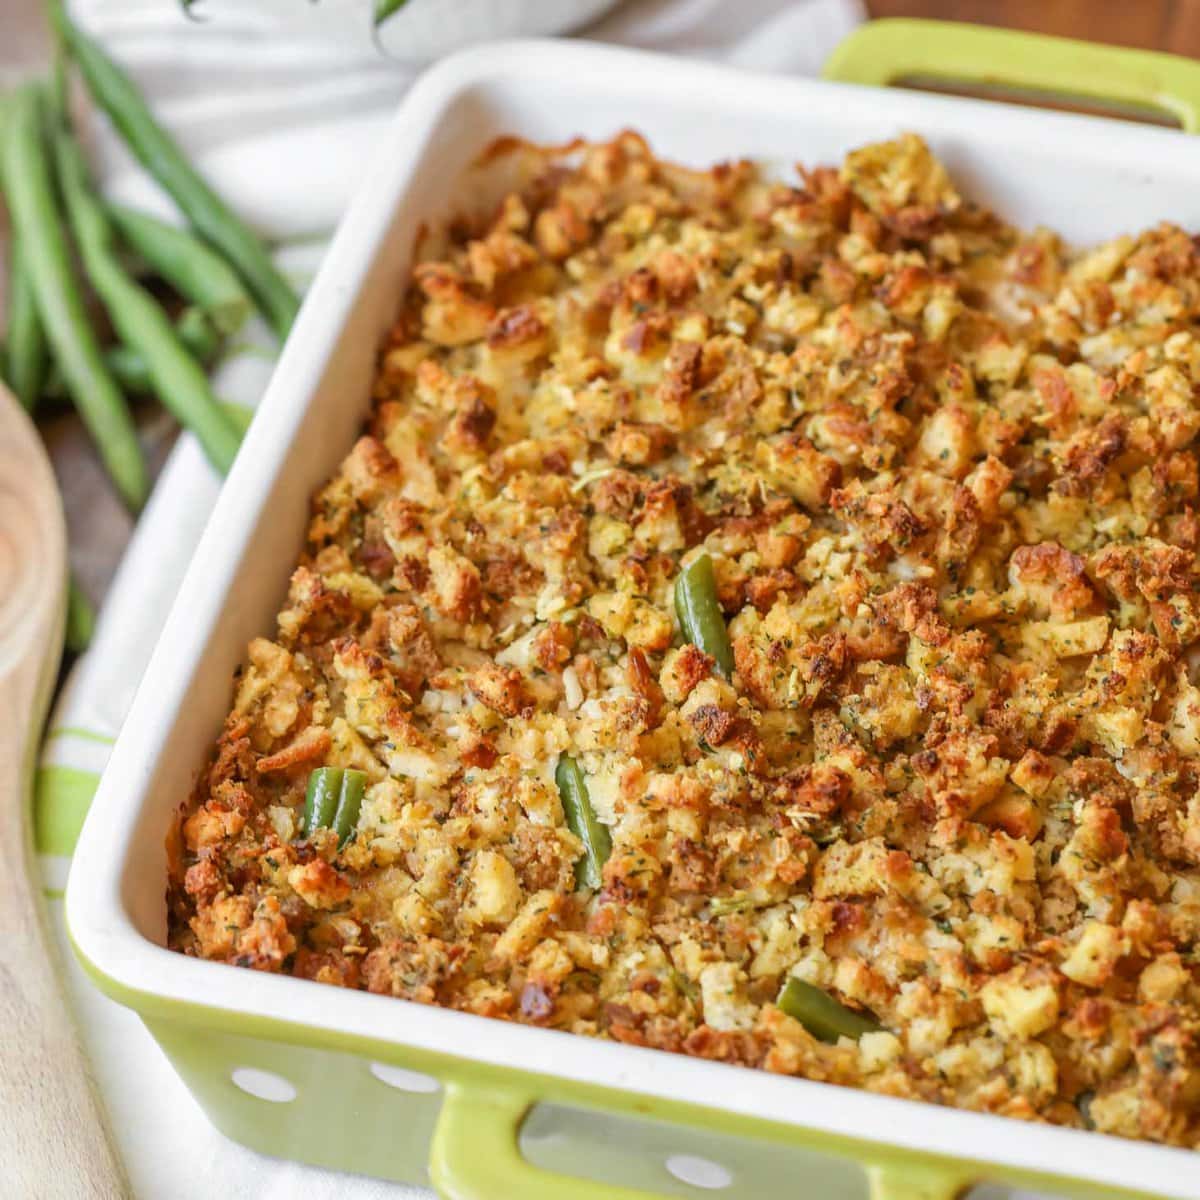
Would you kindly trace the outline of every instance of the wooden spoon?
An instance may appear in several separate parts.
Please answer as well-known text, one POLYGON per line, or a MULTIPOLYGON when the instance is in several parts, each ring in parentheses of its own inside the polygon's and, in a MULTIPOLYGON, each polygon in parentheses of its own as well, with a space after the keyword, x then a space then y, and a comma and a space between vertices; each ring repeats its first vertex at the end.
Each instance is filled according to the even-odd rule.
POLYGON ((42 887, 33 854, 30 813, 33 764, 62 646, 67 571, 65 526, 56 481, 34 427, 11 393, 0 383, 0 1171, 4 1196, 113 1199, 131 1194, 109 1138, 59 980, 46 915, 37 895, 42 887))

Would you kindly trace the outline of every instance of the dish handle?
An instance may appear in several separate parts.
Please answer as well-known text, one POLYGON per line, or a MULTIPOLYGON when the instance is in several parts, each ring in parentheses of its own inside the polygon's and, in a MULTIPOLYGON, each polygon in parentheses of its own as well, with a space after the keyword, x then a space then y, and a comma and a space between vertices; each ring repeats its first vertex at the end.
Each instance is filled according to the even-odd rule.
POLYGON ((559 1200, 568 1195, 574 1200, 661 1200, 650 1192, 618 1187, 542 1169, 529 1163, 521 1153, 518 1141, 521 1124, 535 1100, 509 1089, 489 1088, 448 1081, 430 1150, 429 1171, 433 1186, 443 1200, 505 1200, 514 1196, 526 1200, 559 1200))
MULTIPOLYGON (((521 1153, 518 1140, 522 1123, 535 1099, 507 1088, 448 1081, 430 1152, 429 1169, 431 1181, 442 1200, 560 1200, 567 1195, 573 1200, 663 1200, 659 1194, 554 1172, 529 1163, 521 1153)), ((867 1166, 870 1200, 955 1200, 972 1181, 952 1165, 925 1165, 905 1163, 867 1166)))
POLYGON ((883 86, 907 79, 972 84, 1032 98, 1085 99, 1113 109, 1170 114, 1188 133, 1200 132, 1200 63, 1172 54, 1095 44, 1078 40, 944 21, 899 18, 871 21, 859 27, 838 45, 825 64, 823 76, 832 81, 883 86))

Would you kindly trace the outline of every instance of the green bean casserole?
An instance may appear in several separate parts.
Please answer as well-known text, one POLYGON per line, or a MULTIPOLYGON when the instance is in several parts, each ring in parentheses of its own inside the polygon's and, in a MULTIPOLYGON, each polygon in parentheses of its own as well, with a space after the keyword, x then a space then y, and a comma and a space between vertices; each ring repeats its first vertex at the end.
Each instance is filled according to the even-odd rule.
POLYGON ((380 358, 366 430, 314 501, 308 537, 273 635, 250 643, 228 719, 171 840, 170 945, 190 955, 490 1016, 950 1105, 1187 1146, 1200 1140, 1200 636, 1197 435, 1200 430, 1200 255, 1191 235, 1169 224, 1081 251, 1043 229, 1026 234, 964 197, 919 136, 873 145, 784 183, 744 161, 696 172, 658 160, 636 134, 525 157, 538 164, 485 218, 455 221, 443 251, 418 261, 380 358))

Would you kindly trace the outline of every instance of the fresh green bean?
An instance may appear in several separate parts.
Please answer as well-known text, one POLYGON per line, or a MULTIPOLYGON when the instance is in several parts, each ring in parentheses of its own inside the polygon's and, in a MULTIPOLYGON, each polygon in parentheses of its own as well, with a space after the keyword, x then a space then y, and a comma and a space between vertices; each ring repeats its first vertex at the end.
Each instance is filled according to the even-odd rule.
POLYGON ((74 653, 80 653, 88 647, 92 638, 96 619, 95 612, 88 597, 73 576, 69 582, 65 642, 67 649, 74 653))
MULTIPOLYGON (((205 314, 196 308, 186 308, 175 321, 175 331, 181 342, 202 366, 212 361, 221 346, 217 332, 205 314)), ((117 344, 105 348, 104 357, 109 369, 125 391, 135 395, 143 395, 153 391, 153 382, 146 364, 136 350, 124 345, 117 344)), ((52 367, 43 392, 49 398, 62 398, 65 394, 64 382, 56 367, 52 367)), ((242 432, 242 424, 235 419, 234 426, 242 432)))
POLYGON ((65 130, 59 130, 54 139, 61 186, 73 231, 87 273, 121 341, 141 355, 160 401, 186 427, 196 435, 212 464, 223 474, 227 473, 237 453, 240 437, 213 397, 205 373, 178 338, 168 318, 153 297, 125 272, 114 251, 112 232, 103 208, 92 192, 82 152, 65 130))
POLYGON ((138 396, 148 395, 153 389, 153 383, 145 362, 136 351, 125 345, 112 345, 105 350, 105 360, 110 370, 126 392, 138 396))
POLYGON ((94 99, 104 109, 136 157, 173 198, 195 231, 227 260, 242 277, 263 314, 281 339, 287 334, 299 307, 299 297, 272 261, 264 244, 244 225, 196 171, 172 137, 160 126, 129 76, 109 58, 102 48, 69 20, 61 0, 50 0, 50 13, 61 40, 79 67, 94 99))
MULTIPOLYGON (((213 360, 220 347, 220 337, 212 323, 201 309, 189 307, 182 312, 174 323, 174 331, 180 342, 200 366, 205 366, 213 360)), ((144 394, 153 391, 153 379, 144 358, 134 348, 124 345, 109 347, 106 357, 111 369, 126 389, 136 394, 144 394)))
POLYGON ((19 239, 12 241, 8 321, 5 358, 5 377, 12 390, 27 411, 33 411, 42 390, 50 364, 45 335, 39 316, 32 282, 19 239))
POLYGON ((200 363, 204 364, 211 360, 220 348, 221 340, 221 333, 209 314, 201 307, 190 305, 179 312, 175 321, 175 329, 179 339, 200 363))
POLYGON ((576 761, 566 754, 559 758, 555 772, 555 780, 560 796, 567 826, 583 842, 583 853, 575 866, 576 883, 578 887, 598 890, 602 885, 602 868, 612 852, 611 838, 608 828, 598 819, 592 806, 583 774, 576 761))
POLYGON ((731 677, 734 669, 733 655, 723 614, 718 600, 712 560, 707 553, 702 553, 685 568, 678 577, 675 586, 675 604, 680 626, 686 639, 714 659, 721 674, 726 678, 731 677))
POLYGON ((227 336, 239 331, 253 307, 237 275, 224 259, 204 243, 185 230, 123 206, 112 205, 108 212, 120 235, 155 272, 170 284, 179 294, 206 314, 218 333, 227 336))
MULTIPOLYGON (((215 328, 204 312, 197 308, 190 307, 183 310, 174 323, 175 335, 199 365, 206 366, 214 359, 220 347, 220 338, 215 328)), ((126 389, 136 394, 145 394, 153 391, 153 380, 146 362, 136 350, 126 345, 114 345, 107 350, 106 357, 111 369, 126 389)))
POLYGON ((881 1026, 868 1016, 850 1009, 816 987, 793 976, 786 981, 776 1001, 777 1006, 788 1015, 798 1021, 815 1037, 824 1042, 835 1043, 842 1036, 857 1040, 865 1033, 878 1030, 881 1026))
POLYGON ((310 837, 317 828, 330 828, 338 835, 339 847, 345 844, 357 825, 366 788, 366 775, 362 770, 322 767, 312 771, 307 783, 302 832, 310 837))
POLYGON ((7 120, 3 149, 3 172, 16 240, 21 244, 24 265, 30 276, 40 320, 73 400, 98 447, 106 467, 125 503, 139 509, 148 494, 149 481, 133 423, 120 390, 105 364, 101 348, 92 329, 80 286, 73 272, 67 240, 57 206, 53 178, 43 136, 39 91, 29 84, 15 95, 7 120))

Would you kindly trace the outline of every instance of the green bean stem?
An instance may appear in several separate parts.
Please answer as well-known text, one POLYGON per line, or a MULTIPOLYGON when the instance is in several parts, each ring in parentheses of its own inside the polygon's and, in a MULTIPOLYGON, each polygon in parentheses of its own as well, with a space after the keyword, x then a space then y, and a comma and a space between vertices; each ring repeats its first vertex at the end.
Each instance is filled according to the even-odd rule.
POLYGON ((609 830, 597 817, 591 803, 583 773, 575 760, 566 754, 559 758, 555 772, 555 780, 561 799, 566 822, 571 831, 582 841, 585 850, 575 866, 576 882, 579 887, 597 890, 602 886, 602 870, 611 853, 612 845, 609 830))
POLYGON ((816 987, 792 976, 785 983, 776 1001, 777 1006, 789 1016, 800 1022, 813 1036, 827 1043, 836 1043, 842 1036, 857 1040, 865 1033, 879 1030, 880 1026, 866 1015, 850 1009, 816 987))
POLYGON ((179 339, 169 319, 152 296, 126 273, 115 255, 112 232, 102 205, 92 192, 81 150, 63 129, 54 138, 61 185, 73 231, 87 273, 121 341, 139 354, 147 369, 160 402, 186 427, 196 435, 212 464, 223 474, 229 472, 241 439, 213 396, 205 373, 179 339))
POLYGON ((680 573, 675 586, 675 603, 679 622, 685 638, 715 660, 718 670, 727 679, 731 677, 734 669, 733 654, 723 614, 718 600, 712 560, 706 552, 696 558, 680 573))
POLYGON ((29 84, 16 95, 8 115, 3 148, 3 172, 16 240, 21 244, 24 268, 28 271, 41 323, 72 397, 121 496, 132 509, 140 508, 149 490, 149 481, 133 422, 120 389, 107 368, 98 340, 93 332, 80 284, 73 271, 67 240, 57 206, 52 170, 44 142, 38 89, 29 84))
POLYGON ((111 205, 108 212, 120 235, 155 272, 169 283, 179 294, 206 314, 218 333, 227 336, 239 331, 253 306, 237 275, 224 259, 204 243, 185 230, 123 206, 111 205))
POLYGON ((19 238, 12 242, 8 322, 5 361, 6 380, 27 412, 33 410, 42 391, 49 365, 49 358, 45 335, 38 313, 33 285, 19 238))
POLYGON ((93 98, 106 112, 133 153, 175 201, 195 231, 227 260, 244 280, 261 311, 281 339, 287 335, 299 306, 299 298, 289 283, 276 268, 265 246, 237 217, 195 170, 175 141, 157 121, 131 79, 95 42, 69 20, 61 0, 51 0, 50 12, 60 38, 79 67, 93 98))

